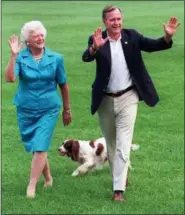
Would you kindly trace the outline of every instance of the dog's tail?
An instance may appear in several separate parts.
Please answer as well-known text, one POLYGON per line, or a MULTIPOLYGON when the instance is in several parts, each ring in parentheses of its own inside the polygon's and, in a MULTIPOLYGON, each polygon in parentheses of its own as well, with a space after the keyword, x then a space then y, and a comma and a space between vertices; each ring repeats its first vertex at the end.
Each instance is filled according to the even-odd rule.
POLYGON ((140 147, 140 145, 138 144, 131 144, 131 150, 134 151, 138 150, 140 147))

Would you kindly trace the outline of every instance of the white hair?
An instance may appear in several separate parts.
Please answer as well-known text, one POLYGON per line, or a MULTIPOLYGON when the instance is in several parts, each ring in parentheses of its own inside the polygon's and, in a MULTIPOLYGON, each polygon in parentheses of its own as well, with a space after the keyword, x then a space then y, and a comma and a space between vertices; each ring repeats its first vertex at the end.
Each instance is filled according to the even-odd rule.
POLYGON ((44 36, 45 39, 47 32, 47 31, 44 26, 40 21, 31 21, 26 23, 25 23, 21 30, 21 32, 20 39, 22 43, 24 43, 25 46, 27 46, 27 42, 31 33, 37 31, 35 30, 40 30, 41 32, 44 36))

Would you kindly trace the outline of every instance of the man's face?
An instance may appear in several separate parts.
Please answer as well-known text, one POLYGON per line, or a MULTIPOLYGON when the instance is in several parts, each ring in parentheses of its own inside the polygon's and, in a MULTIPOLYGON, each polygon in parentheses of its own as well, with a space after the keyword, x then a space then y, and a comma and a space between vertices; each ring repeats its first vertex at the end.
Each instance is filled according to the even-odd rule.
POLYGON ((104 20, 104 23, 109 33, 112 34, 120 33, 121 32, 122 24, 122 15, 120 11, 118 10, 120 9, 116 9, 110 12, 106 13, 106 16, 104 20))

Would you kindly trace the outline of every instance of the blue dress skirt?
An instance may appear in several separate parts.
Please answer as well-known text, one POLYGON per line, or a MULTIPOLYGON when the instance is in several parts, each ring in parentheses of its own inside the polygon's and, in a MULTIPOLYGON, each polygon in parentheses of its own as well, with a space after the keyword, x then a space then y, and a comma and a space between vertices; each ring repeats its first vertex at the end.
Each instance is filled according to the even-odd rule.
POLYGON ((23 141, 25 148, 27 152, 46 151, 48 151, 51 142, 51 138, 54 131, 55 125, 56 125, 60 109, 60 107, 44 110, 32 110, 19 107, 17 107, 17 117, 22 141, 23 141))

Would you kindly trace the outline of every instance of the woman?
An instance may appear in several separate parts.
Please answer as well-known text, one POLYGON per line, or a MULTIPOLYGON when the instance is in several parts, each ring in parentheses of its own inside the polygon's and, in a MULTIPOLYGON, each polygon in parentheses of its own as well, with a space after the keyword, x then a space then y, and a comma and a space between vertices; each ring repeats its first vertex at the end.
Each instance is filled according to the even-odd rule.
POLYGON ((69 93, 68 86, 66 82, 66 75, 63 61, 63 57, 59 54, 45 47, 46 29, 40 21, 29 21, 31 22, 25 23, 21 31, 21 39, 26 48, 21 51, 21 45, 19 44, 18 37, 14 35, 11 38, 8 42, 11 50, 11 57, 5 71, 5 78, 6 82, 15 82, 17 76, 19 79, 19 83, 17 92, 14 98, 13 102, 17 107, 17 117, 22 141, 23 141, 26 151, 33 153, 33 157, 31 167, 30 181, 27 187, 27 198, 35 198, 36 185, 42 172, 45 179, 44 187, 52 186, 53 180, 50 172, 49 163, 47 157, 47 152, 49 148, 51 140, 60 110, 61 104, 62 103, 57 92, 57 85, 59 85, 63 102, 63 126, 71 124, 71 115, 69 99, 69 93))

